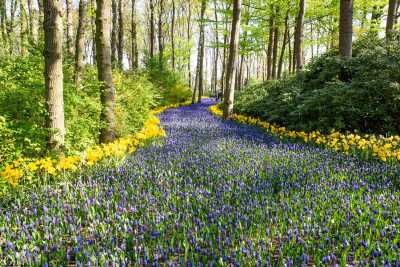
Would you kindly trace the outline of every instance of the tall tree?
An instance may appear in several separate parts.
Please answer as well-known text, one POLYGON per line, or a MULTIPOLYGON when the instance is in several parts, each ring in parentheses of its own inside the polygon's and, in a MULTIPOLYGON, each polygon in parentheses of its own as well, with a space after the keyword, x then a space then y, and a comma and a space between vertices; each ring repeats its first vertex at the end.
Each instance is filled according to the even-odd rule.
POLYGON ((340 0, 340 12, 339 35, 339 50, 342 57, 348 58, 352 56, 352 50, 353 20, 353 0, 340 0))
POLYGON ((81 85, 81 78, 83 70, 84 62, 85 37, 86 23, 87 25, 86 10, 87 0, 80 0, 79 3, 79 15, 75 47, 75 68, 74 79, 76 87, 79 88, 81 85))
POLYGON ((44 22, 45 44, 44 48, 45 68, 44 74, 46 90, 46 97, 48 116, 48 127, 52 130, 49 137, 49 145, 51 149, 57 150, 61 150, 64 145, 65 134, 64 115, 63 88, 63 24, 61 15, 62 13, 62 0, 44 0, 44 22))
MULTIPOLYGON (((196 85, 198 93, 198 98, 197 100, 200 104, 203 93, 204 85, 204 76, 203 78, 204 70, 204 63, 205 41, 205 21, 204 21, 207 4, 207 0, 202 0, 201 6, 200 21, 200 32, 198 48, 197 66, 196 73, 196 85)), ((193 93, 192 102, 194 102, 196 93, 196 87, 193 93)))
MULTIPOLYGON (((288 10, 285 17, 285 23, 284 38, 282 44, 282 46, 279 61, 278 66, 278 70, 277 77, 279 80, 282 76, 283 65, 286 47, 289 37, 289 8, 288 10)), ((290 55, 289 57, 289 61, 291 61, 290 59, 290 55)), ((289 42, 290 44, 290 41, 289 42)))
POLYGON ((396 12, 396 8, 398 1, 396 0, 389 0, 389 5, 387 18, 386 29, 386 39, 389 40, 391 39, 395 22, 396 12))
POLYGON ((300 2, 298 14, 296 22, 295 36, 294 45, 294 51, 296 71, 299 72, 303 67, 304 62, 303 61, 303 39, 304 25, 305 5, 305 0, 300 0, 300 2))
POLYGON ((19 3, 21 4, 19 5, 20 9, 20 52, 22 56, 25 56, 27 54, 28 36, 28 22, 26 10, 26 4, 25 0, 21 0, 19 3))
POLYGON ((121 0, 119 0, 118 7, 118 68, 122 69, 123 67, 123 61, 124 43, 124 28, 123 9, 123 1, 121 0))
POLYGON ((172 53, 171 57, 172 61, 172 69, 175 70, 175 35, 174 37, 175 33, 175 0, 172 0, 172 13, 171 30, 171 47, 172 53))
MULTIPOLYGON (((187 40, 188 44, 190 44, 191 38, 191 27, 192 11, 192 7, 190 1, 187 2, 188 7, 187 26, 187 40)), ((188 60, 187 64, 188 68, 188 78, 189 86, 191 89, 192 85, 191 60, 191 51, 189 51, 188 56, 188 60)), ((194 103, 194 100, 193 101, 194 103)))
POLYGON ((272 77, 272 59, 273 49, 274 31, 275 23, 274 16, 271 11, 271 13, 269 21, 269 36, 268 40, 267 57, 267 78, 269 81, 272 77))
POLYGON ((163 24, 164 6, 164 0, 159 0, 159 4, 158 23, 158 35, 159 59, 160 64, 164 63, 163 62, 163 56, 164 51, 163 40, 163 24))
POLYGON ((154 0, 149 0, 150 14, 150 36, 149 40, 150 44, 150 57, 152 58, 154 57, 155 49, 154 45, 155 43, 155 30, 154 13, 154 0))
POLYGON ((118 24, 117 26, 118 18, 118 12, 117 1, 115 0, 111 0, 112 2, 112 19, 111 38, 111 56, 112 68, 115 68, 117 64, 117 48, 118 50, 117 43, 117 30, 118 24))
POLYGON ((138 53, 137 36, 137 32, 136 5, 136 0, 132 0, 131 13, 131 54, 132 52, 131 61, 132 69, 135 70, 139 69, 138 68, 139 59, 137 58, 139 57, 138 53))
POLYGON ((226 88, 224 94, 224 103, 223 116, 226 120, 232 115, 234 102, 234 79, 235 67, 237 64, 237 57, 239 45, 240 29, 241 14, 241 10, 242 0, 233 0, 233 14, 231 32, 230 45, 229 54, 229 58, 227 66, 226 79, 226 88))
POLYGON ((68 51, 69 55, 73 55, 74 51, 73 46, 73 26, 72 1, 70 0, 66 0, 66 27, 67 53, 68 51))
POLYGON ((111 26, 109 10, 110 12, 110 0, 96 0, 97 4, 96 19, 96 42, 97 60, 98 78, 101 83, 101 96, 102 106, 101 119, 103 127, 101 128, 100 139, 100 143, 107 143, 113 141, 115 138, 115 115, 114 113, 115 109, 116 93, 113 82, 112 75, 111 50, 110 38, 111 26))

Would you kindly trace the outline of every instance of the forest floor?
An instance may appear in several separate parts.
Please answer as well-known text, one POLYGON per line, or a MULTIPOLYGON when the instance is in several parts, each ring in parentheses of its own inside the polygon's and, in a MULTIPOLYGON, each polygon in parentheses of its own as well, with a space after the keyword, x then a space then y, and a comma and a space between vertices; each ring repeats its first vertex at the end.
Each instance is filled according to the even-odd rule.
POLYGON ((117 169, 105 168, 74 183, 64 184, 33 194, 29 204, 17 203, 11 208, 0 208, 0 245, 0 259, 5 259, 3 263, 16 262, 16 252, 30 262, 46 262, 52 263, 73 262, 87 263, 122 262, 143 265, 153 264, 182 265, 202 262, 223 265, 243 265, 308 264, 361 263, 397 263, 400 226, 400 193, 393 183, 393 177, 398 177, 399 169, 377 161, 368 162, 309 145, 289 143, 267 134, 258 128, 220 119, 212 115, 207 108, 215 102, 206 99, 203 104, 171 109, 159 115, 167 136, 163 141, 141 148, 117 169))

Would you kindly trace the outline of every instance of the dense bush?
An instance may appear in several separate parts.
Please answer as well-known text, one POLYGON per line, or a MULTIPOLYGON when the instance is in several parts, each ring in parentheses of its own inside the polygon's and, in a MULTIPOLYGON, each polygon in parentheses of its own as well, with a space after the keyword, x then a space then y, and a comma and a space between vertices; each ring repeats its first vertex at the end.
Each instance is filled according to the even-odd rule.
MULTIPOLYGON (((29 157, 40 157, 48 154, 47 146, 48 132, 46 128, 46 116, 47 118, 43 72, 43 59, 41 54, 37 53, 29 57, 21 58, 13 58, 9 57, 0 59, 0 117, 0 166, 20 156, 29 157)), ((66 135, 66 154, 76 151, 80 151, 89 146, 97 143, 99 134, 101 105, 100 100, 100 91, 95 68, 88 66, 84 74, 83 85, 81 89, 77 89, 73 82, 73 64, 67 60, 64 64, 64 100, 66 135)), ((156 105, 155 100, 155 91, 151 82, 143 75, 115 73, 115 84, 117 91, 116 122, 118 138, 141 127, 152 107, 156 105)))
POLYGON ((167 66, 165 62, 160 62, 156 56, 154 58, 146 60, 146 72, 149 76, 150 81, 155 84, 160 95, 160 105, 173 104, 183 102, 191 98, 191 91, 189 87, 185 82, 181 74, 177 72, 172 70, 167 66))
POLYGON ((303 72, 296 76, 280 81, 269 82, 250 87, 243 91, 238 93, 236 109, 237 112, 259 117, 298 130, 317 130, 328 131, 332 129, 343 130, 358 130, 364 132, 386 133, 400 131, 400 69, 400 45, 396 43, 387 44, 382 40, 370 38, 365 38, 358 41, 355 45, 353 58, 346 60, 338 57, 336 51, 332 51, 312 61, 303 72), (344 82, 340 78, 344 72, 349 79, 344 82))

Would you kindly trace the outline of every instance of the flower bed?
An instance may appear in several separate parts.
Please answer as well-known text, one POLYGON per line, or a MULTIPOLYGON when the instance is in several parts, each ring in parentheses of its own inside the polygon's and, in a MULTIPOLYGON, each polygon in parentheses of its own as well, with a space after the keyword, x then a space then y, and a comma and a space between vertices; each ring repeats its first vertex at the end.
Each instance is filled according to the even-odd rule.
MULTIPOLYGON (((342 152, 346 154, 352 153, 361 155, 364 158, 368 159, 372 157, 375 157, 385 162, 396 162, 400 161, 400 136, 396 135, 387 137, 380 135, 365 135, 361 136, 356 133, 350 133, 346 134, 335 131, 333 131, 329 134, 323 134, 318 131, 309 132, 299 131, 293 131, 279 125, 248 116, 237 114, 233 114, 232 119, 237 122, 261 127, 271 134, 276 135, 282 138, 299 139, 307 143, 310 142, 330 148, 338 152, 342 152)), ((215 115, 221 117, 222 112, 217 104, 208 109, 215 115)))
POLYGON ((56 176, 63 173, 74 171, 83 167, 92 166, 106 159, 118 159, 122 158, 128 153, 132 153, 142 144, 147 140, 152 138, 165 136, 165 131, 159 126, 160 120, 154 116, 168 109, 190 104, 188 101, 184 103, 174 104, 160 107, 152 111, 149 118, 145 123, 142 129, 137 133, 118 139, 111 143, 90 147, 80 154, 65 157, 53 158, 48 157, 39 159, 20 158, 5 166, 2 172, 0 172, 0 186, 2 178, 8 184, 14 187, 24 182, 24 180, 30 180, 34 177, 40 175, 56 176))

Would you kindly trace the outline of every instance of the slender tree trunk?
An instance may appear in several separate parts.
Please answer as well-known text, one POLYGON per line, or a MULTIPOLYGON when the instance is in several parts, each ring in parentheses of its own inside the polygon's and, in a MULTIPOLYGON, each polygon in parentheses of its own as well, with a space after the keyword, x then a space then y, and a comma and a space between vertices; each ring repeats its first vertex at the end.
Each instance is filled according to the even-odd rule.
POLYGON ((392 39, 394 24, 395 18, 397 14, 396 15, 396 10, 397 0, 389 0, 389 4, 387 20, 386 27, 386 38, 387 40, 391 40, 392 39))
POLYGON ((26 56, 27 54, 27 47, 28 43, 27 39, 28 35, 28 22, 26 10, 26 4, 25 0, 21 0, 20 3, 20 52, 22 56, 26 56))
POLYGON ((74 52, 73 47, 73 27, 72 8, 72 1, 70 0, 66 0, 65 5, 66 3, 66 37, 67 51, 69 55, 73 55, 74 52))
POLYGON ((49 138, 49 148, 56 150, 63 150, 65 136, 64 115, 63 90, 63 23, 61 15, 62 13, 62 5, 61 0, 44 0, 44 18, 45 40, 44 56, 45 60, 45 71, 44 76, 45 80, 48 117, 48 128, 52 129, 49 138))
POLYGON ((271 77, 272 79, 276 79, 277 75, 277 66, 278 52, 279 34, 279 27, 277 23, 275 23, 274 32, 274 36, 273 51, 272 68, 272 73, 271 77))
POLYGON ((152 58, 154 57, 155 47, 154 49, 155 39, 155 30, 154 13, 154 0, 149 0, 150 12, 150 57, 152 58))
POLYGON ((339 41, 339 48, 340 54, 342 57, 349 58, 352 56, 352 37, 353 31, 352 27, 353 27, 352 23, 353 11, 353 0, 341 0, 340 3, 340 23, 339 28, 340 32, 339 41))
POLYGON ((75 50, 75 68, 74 79, 76 87, 79 88, 81 87, 82 74, 83 70, 84 62, 85 37, 85 33, 87 21, 86 14, 86 7, 87 3, 86 0, 80 0, 79 5, 79 17, 76 37, 75 50))
POLYGON ((172 61, 172 69, 175 70, 175 36, 174 38, 175 32, 175 0, 172 0, 172 14, 171 31, 171 47, 172 53, 171 57, 172 61))
POLYGON ((38 18, 39 22, 38 29, 38 40, 41 40, 42 35, 44 31, 43 30, 44 19, 43 4, 43 0, 37 0, 38 10, 38 18))
MULTIPOLYGON (((289 36, 289 27, 288 23, 289 15, 289 9, 286 14, 285 21, 284 39, 283 39, 281 51, 278 65, 278 69, 277 78, 280 79, 281 79, 282 75, 283 66, 285 51, 289 36)), ((290 44, 290 41, 289 42, 290 44)), ((290 59, 290 56, 289 57, 290 59)))
POLYGON ((198 49, 198 60, 196 73, 196 77, 198 88, 198 97, 197 101, 201 104, 201 98, 203 94, 204 88, 204 67, 205 39, 205 25, 204 18, 206 10, 207 5, 207 1, 206 0, 202 0, 201 6, 200 23, 200 33, 198 49))
POLYGON ((93 64, 97 64, 97 60, 96 43, 96 28, 95 21, 96 17, 93 15, 96 10, 96 5, 94 0, 90 0, 91 12, 92 15, 91 15, 90 19, 91 23, 92 41, 92 47, 91 45, 92 51, 92 60, 93 64))
POLYGON ((123 1, 121 0, 119 0, 118 11, 118 25, 119 23, 118 32, 118 68, 122 70, 123 68, 123 63, 124 43, 124 29, 123 10, 123 1))
POLYGON ((305 0, 300 0, 300 3, 298 15, 296 23, 295 37, 294 48, 294 53, 296 61, 296 72, 302 71, 303 67, 303 51, 302 47, 303 39, 304 17, 305 11, 305 0))
MULTIPOLYGON (((112 68, 115 68, 117 65, 117 55, 118 53, 117 48, 118 50, 117 43, 117 33, 118 13, 118 9, 116 0, 111 0, 112 2, 112 20, 111 39, 111 56, 112 68)), ((95 1, 99 2, 97 0, 95 1)))
POLYGON ((272 77, 272 60, 273 46, 274 32, 275 22, 274 17, 275 16, 271 15, 269 23, 269 37, 267 53, 267 78, 269 81, 272 77))
POLYGON ((224 119, 228 119, 232 115, 233 111, 234 101, 234 92, 235 90, 233 82, 238 51, 239 46, 240 28, 241 14, 241 10, 242 0, 233 0, 233 14, 231 34, 230 44, 229 59, 227 67, 226 82, 226 87, 224 100, 224 104, 223 115, 224 119))
POLYGON ((29 14, 28 18, 29 26, 29 42, 32 44, 34 44, 36 40, 34 25, 34 21, 35 15, 32 5, 32 0, 27 0, 27 5, 29 14))
POLYGON ((132 66, 133 70, 138 70, 138 66, 139 58, 138 60, 139 55, 138 55, 137 36, 137 30, 136 13, 136 9, 135 4, 136 6, 136 0, 132 0, 132 5, 131 10, 132 8, 131 21, 131 39, 132 45, 131 43, 132 49, 132 66))
POLYGON ((110 26, 110 0, 97 0, 96 23, 96 36, 98 79, 102 83, 101 94, 102 107, 101 117, 102 125, 100 137, 100 142, 105 143, 112 142, 115 138, 115 113, 114 115, 116 96, 116 92, 113 84, 112 73, 111 53, 110 34, 111 31, 110 26))
POLYGON ((159 0, 159 4, 158 29, 158 38, 159 56, 159 61, 161 65, 163 62, 163 55, 164 51, 163 42, 163 24, 164 6, 164 0, 159 0))
POLYGON ((3 47, 8 47, 9 39, 8 41, 7 32, 7 15, 6 10, 5 1, 0 1, 0 20, 1 34, 3 43, 3 47))
POLYGON ((216 26, 215 27, 215 34, 216 48, 214 62, 214 75, 215 79, 214 82, 214 86, 215 94, 217 94, 218 86, 218 63, 220 50, 219 45, 219 29, 218 22, 219 24, 217 9, 217 0, 214 0, 214 13, 216 26))
MULTIPOLYGON (((191 11, 191 4, 189 0, 188 2, 188 9, 187 28, 187 38, 188 44, 190 44, 191 38, 191 11)), ((188 73, 189 87, 192 88, 192 82, 191 63, 191 50, 188 54, 188 64, 187 62, 188 69, 188 73)), ((195 88, 192 89, 195 91, 195 88)), ((194 102, 194 101, 195 100, 191 101, 194 102)))

